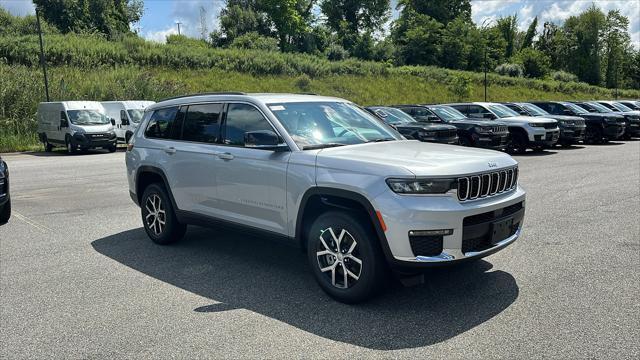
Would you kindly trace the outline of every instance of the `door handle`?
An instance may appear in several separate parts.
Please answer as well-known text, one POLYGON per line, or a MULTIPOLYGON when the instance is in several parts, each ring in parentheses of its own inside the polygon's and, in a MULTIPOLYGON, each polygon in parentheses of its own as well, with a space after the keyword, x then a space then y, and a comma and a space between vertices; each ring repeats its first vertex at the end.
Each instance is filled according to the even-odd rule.
POLYGON ((165 153, 166 153, 171 155, 176 153, 177 152, 175 148, 173 147, 169 147, 164 149, 165 153))
POLYGON ((234 159, 234 155, 230 154, 232 153, 224 152, 226 153, 220 153, 216 155, 221 159, 226 160, 230 160, 234 159))

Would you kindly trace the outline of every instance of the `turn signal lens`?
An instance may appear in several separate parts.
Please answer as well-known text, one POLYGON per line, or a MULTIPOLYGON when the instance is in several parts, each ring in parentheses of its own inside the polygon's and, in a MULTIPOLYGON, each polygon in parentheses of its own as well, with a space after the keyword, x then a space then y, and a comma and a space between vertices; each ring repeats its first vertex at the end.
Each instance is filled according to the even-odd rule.
POLYGON ((131 143, 130 143, 128 144, 127 145, 127 151, 131 151, 134 147, 135 146, 131 143))

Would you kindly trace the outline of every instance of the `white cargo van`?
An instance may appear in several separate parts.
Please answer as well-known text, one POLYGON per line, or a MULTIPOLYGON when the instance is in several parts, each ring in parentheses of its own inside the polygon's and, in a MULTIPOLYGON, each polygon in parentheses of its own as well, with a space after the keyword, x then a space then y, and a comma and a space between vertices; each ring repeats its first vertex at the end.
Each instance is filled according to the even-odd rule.
POLYGON ((93 148, 99 148, 108 149, 111 153, 116 151, 117 139, 112 121, 106 115, 104 109, 100 102, 88 101, 68 101, 64 102, 44 102, 39 104, 37 112, 38 126, 38 133, 40 140, 44 145, 46 151, 51 151, 54 146, 66 146, 68 153, 74 153, 78 150, 85 150, 93 148))
POLYGON ((122 142, 127 143, 142 119, 145 108, 156 103, 153 101, 138 101, 109 101, 101 103, 105 110, 107 116, 115 121, 115 130, 118 140, 122 142))

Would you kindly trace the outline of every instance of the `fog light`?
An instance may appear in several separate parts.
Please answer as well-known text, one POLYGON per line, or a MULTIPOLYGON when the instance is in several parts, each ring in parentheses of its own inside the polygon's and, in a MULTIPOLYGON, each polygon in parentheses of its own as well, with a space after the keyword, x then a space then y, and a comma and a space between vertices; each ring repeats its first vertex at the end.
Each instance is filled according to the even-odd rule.
POLYGON ((445 236, 452 235, 453 233, 453 229, 440 229, 438 230, 413 230, 409 231, 409 235, 412 236, 445 236))

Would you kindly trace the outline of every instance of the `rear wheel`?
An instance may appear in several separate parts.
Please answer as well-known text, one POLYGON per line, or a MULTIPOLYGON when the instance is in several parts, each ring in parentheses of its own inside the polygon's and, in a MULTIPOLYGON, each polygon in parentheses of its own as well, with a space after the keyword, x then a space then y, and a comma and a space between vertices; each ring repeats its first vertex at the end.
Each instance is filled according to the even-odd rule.
POLYGON ((515 132, 510 134, 510 138, 509 143, 507 148, 510 153, 524 154, 527 150, 528 140, 525 135, 519 132, 515 132))
POLYGON ((48 141, 48 139, 46 135, 47 134, 43 134, 42 136, 42 140, 45 151, 46 152, 51 152, 53 148, 53 144, 52 146, 48 141))
POLYGON ((314 275, 321 288, 331 297, 341 302, 348 303, 355 303, 363 301, 371 297, 379 291, 382 285, 386 283, 388 272, 386 268, 382 252, 379 246, 377 237, 367 224, 361 219, 341 211, 330 211, 319 216, 311 226, 307 235, 307 250, 308 260, 314 275))
POLYGON ((155 183, 148 186, 144 192, 141 201, 141 215, 145 230, 147 234, 153 242, 163 245, 173 243, 182 239, 186 231, 186 225, 179 223, 177 219, 171 202, 164 187, 161 184, 155 183))
POLYGON ((10 218, 11 214, 11 200, 9 199, 0 213, 0 224, 4 224, 8 222, 10 218))

